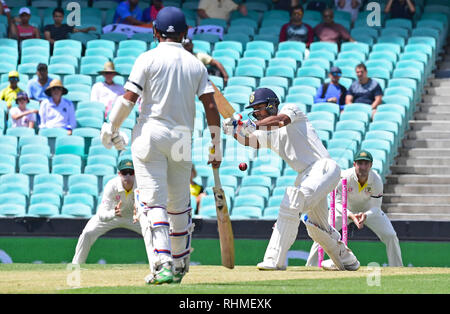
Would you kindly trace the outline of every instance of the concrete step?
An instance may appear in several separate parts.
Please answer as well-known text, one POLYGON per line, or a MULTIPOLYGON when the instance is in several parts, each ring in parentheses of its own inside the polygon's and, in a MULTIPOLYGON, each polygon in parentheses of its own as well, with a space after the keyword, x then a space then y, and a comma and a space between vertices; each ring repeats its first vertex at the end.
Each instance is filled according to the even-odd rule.
POLYGON ((450 138, 448 139, 418 139, 414 140, 406 139, 403 140, 403 147, 406 148, 431 148, 436 149, 449 148, 450 146, 450 138))
POLYGON ((399 156, 406 157, 434 157, 438 158, 445 157, 450 157, 450 148, 435 149, 423 148, 399 148, 399 156))
POLYGON ((397 157, 395 161, 397 163, 394 165, 413 166, 419 166, 423 165, 432 166, 445 166, 450 165, 450 157, 443 158, 427 157, 416 157, 418 158, 410 157, 397 157))
POLYGON ((398 165, 394 165, 390 167, 392 174, 408 174, 431 175, 439 175, 437 174, 446 175, 450 175, 450 168, 443 166, 436 166, 420 165, 410 166, 398 165))
POLYGON ((388 218, 392 221, 398 220, 401 221, 450 221, 450 214, 440 213, 435 214, 433 213, 399 213, 393 212, 395 213, 387 213, 388 218))
POLYGON ((450 105, 448 104, 437 105, 428 103, 421 103, 417 108, 418 111, 416 112, 425 113, 446 113, 450 112, 450 105))
POLYGON ((388 194, 383 194, 383 203, 400 203, 423 204, 440 204, 446 205, 450 204, 450 194, 429 194, 425 195, 417 194, 388 194))
POLYGON ((437 104, 449 104, 450 102, 450 98, 447 96, 426 95, 426 94, 422 96, 424 102, 427 102, 437 104))
POLYGON ((442 140, 450 139, 450 131, 441 131, 437 132, 433 131, 409 131, 405 134, 405 138, 417 140, 418 139, 444 139, 442 140))
POLYGON ((450 176, 440 175, 415 175, 407 174, 399 175, 393 174, 386 176, 386 185, 391 185, 398 184, 402 185, 407 184, 414 184, 433 185, 431 184, 446 185, 446 184, 450 185, 450 176))
POLYGON ((450 87, 450 79, 442 79, 432 78, 434 79, 429 79, 427 83, 427 86, 438 87, 450 87))
POLYGON ((391 214, 394 213, 410 213, 425 214, 423 213, 430 214, 450 214, 450 205, 428 204, 422 204, 400 203, 394 203, 396 204, 389 203, 385 203, 382 207, 383 211, 391 214))
POLYGON ((414 115, 414 119, 417 120, 439 121, 440 120, 450 120, 450 112, 429 113, 418 112, 417 111, 414 115))
POLYGON ((424 194, 422 195, 431 194, 450 194, 450 185, 444 184, 401 184, 396 185, 389 185, 385 186, 385 190, 384 193, 389 194, 424 194))
MULTIPOLYGON (((448 87, 444 86, 440 86, 438 87, 429 87, 425 88, 425 95, 438 96, 450 96, 450 90, 448 87)), ((450 63, 449 64, 450 66, 450 63)))
POLYGON ((446 131, 450 130, 450 121, 443 120, 435 121, 417 120, 413 120, 409 122, 410 129, 412 130, 416 130, 431 131, 429 130, 438 131, 446 131))

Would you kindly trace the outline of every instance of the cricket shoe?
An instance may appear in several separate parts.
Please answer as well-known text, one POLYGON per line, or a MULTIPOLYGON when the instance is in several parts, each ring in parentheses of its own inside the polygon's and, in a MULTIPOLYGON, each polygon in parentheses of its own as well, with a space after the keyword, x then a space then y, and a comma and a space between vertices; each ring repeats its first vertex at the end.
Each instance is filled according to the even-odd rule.
POLYGON ((145 277, 145 282, 150 285, 157 285, 167 283, 169 284, 173 282, 174 278, 174 276, 171 269, 172 268, 170 264, 166 263, 166 264, 162 265, 159 270, 155 273, 152 273, 145 277))
MULTIPOLYGON (((334 263, 331 259, 330 259, 322 262, 321 266, 324 270, 333 271, 339 271, 339 269, 334 263)), ((356 271, 360 268, 360 264, 358 260, 357 260, 350 264, 344 264, 344 269, 347 271, 356 271)))
POLYGON ((174 274, 173 275, 173 279, 171 283, 174 284, 181 284, 181 282, 185 274, 183 273, 176 273, 174 274))
POLYGON ((257 264, 257 268, 258 270, 267 271, 284 271, 286 270, 286 266, 282 266, 280 267, 273 264, 267 261, 264 261, 257 264))

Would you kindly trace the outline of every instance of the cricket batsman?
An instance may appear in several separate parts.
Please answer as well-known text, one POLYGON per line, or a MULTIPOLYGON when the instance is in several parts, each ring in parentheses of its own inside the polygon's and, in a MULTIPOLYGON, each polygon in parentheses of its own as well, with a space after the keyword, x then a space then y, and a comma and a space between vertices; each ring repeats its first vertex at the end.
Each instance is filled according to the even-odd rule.
POLYGON ((331 159, 327 151, 303 112, 293 104, 288 104, 278 111, 279 100, 277 96, 270 88, 258 88, 250 95, 248 108, 254 109, 251 114, 255 120, 250 119, 243 123, 238 123, 232 118, 224 120, 222 126, 225 134, 232 136, 241 144, 258 149, 262 147, 271 149, 275 152, 291 167, 299 173, 293 186, 287 187, 272 234, 263 261, 256 266, 261 270, 285 270, 287 262, 287 253, 297 237, 301 214, 305 214, 302 220, 305 224, 309 236, 321 245, 333 261, 332 267, 341 270, 357 270, 360 264, 352 252, 341 240, 339 232, 329 225, 328 220, 327 195, 335 188, 339 181, 341 170, 335 161, 331 159))
MULTIPOLYGON (((347 219, 355 224, 358 229, 362 229, 365 225, 373 231, 386 246, 388 260, 389 266, 399 267, 403 266, 401 252, 398 238, 394 229, 390 221, 381 208, 383 192, 383 183, 381 178, 377 172, 372 169, 373 159, 372 155, 367 150, 362 150, 355 155, 354 160, 353 167, 342 172, 341 177, 347 179, 347 219)), ((340 181, 337 187, 336 197, 335 214, 336 225, 339 231, 342 224, 342 185, 340 181)), ((316 266, 318 262, 318 246, 316 241, 311 248, 309 257, 305 266, 316 266)))
POLYGON ((120 150, 126 146, 126 138, 118 129, 129 114, 140 96, 142 100, 140 116, 133 130, 131 147, 138 193, 136 205, 149 260, 150 273, 145 279, 147 284, 179 283, 188 271, 191 251, 191 236, 194 228, 191 217, 190 196, 189 184, 192 166, 191 155, 191 142, 195 116, 195 96, 197 95, 204 105, 207 122, 211 131, 211 144, 214 148, 214 154, 209 156, 209 163, 216 168, 220 167, 221 154, 220 141, 220 117, 213 97, 214 89, 208 78, 207 69, 196 57, 184 49, 181 43, 187 32, 188 28, 183 12, 178 8, 168 6, 160 10, 154 22, 154 33, 159 42, 156 48, 143 53, 137 58, 125 86, 125 94, 117 99, 110 114, 110 122, 103 125, 101 135, 103 146, 120 150), (181 141, 186 149, 180 157, 177 148, 181 141))
POLYGON ((133 221, 134 207, 134 198, 135 183, 133 163, 131 159, 124 159, 119 162, 118 169, 119 173, 118 176, 110 180, 105 186, 101 203, 96 214, 88 222, 80 235, 72 262, 74 264, 80 264, 85 263, 91 247, 100 236, 113 229, 118 228, 125 228, 133 231, 141 235, 141 226, 133 221))

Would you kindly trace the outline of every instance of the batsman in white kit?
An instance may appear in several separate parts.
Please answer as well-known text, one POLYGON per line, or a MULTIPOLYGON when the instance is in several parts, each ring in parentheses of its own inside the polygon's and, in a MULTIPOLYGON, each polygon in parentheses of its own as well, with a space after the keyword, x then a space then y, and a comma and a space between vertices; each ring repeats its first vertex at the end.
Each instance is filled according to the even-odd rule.
POLYGON ((110 122, 103 125, 101 133, 102 143, 107 147, 122 149, 126 144, 127 139, 119 130, 122 123, 130 113, 138 98, 141 97, 141 112, 133 130, 131 147, 137 186, 137 212, 142 228, 151 272, 144 280, 149 284, 179 283, 188 271, 191 251, 191 237, 194 227, 192 223, 190 202, 191 146, 195 115, 195 96, 197 95, 204 105, 207 122, 211 130, 212 144, 215 154, 209 156, 209 163, 217 169, 220 165, 221 156, 220 139, 220 117, 214 99, 214 89, 209 80, 206 67, 194 56, 183 48, 181 42, 186 35, 188 28, 184 14, 180 9, 168 6, 160 10, 154 23, 154 33, 159 42, 156 48, 143 53, 138 57, 124 87, 126 91, 124 95, 118 98, 110 114, 110 122), (180 143, 186 149, 180 154, 180 143))
POLYGON ((253 108, 251 115, 256 121, 250 119, 243 123, 238 123, 232 118, 224 120, 222 126, 225 134, 232 136, 242 144, 256 149, 263 148, 269 148, 275 152, 291 167, 298 173, 294 186, 287 187, 284 197, 281 203, 277 220, 262 262, 256 266, 261 270, 285 270, 287 265, 287 252, 296 239, 301 218, 301 213, 309 236, 321 245, 332 261, 332 267, 342 270, 357 270, 360 265, 357 259, 352 252, 341 240, 339 232, 329 225, 328 220, 327 195, 335 188, 339 181, 341 169, 335 161, 331 159, 327 151, 303 112, 294 104, 287 104, 278 111, 279 99, 273 91, 267 88, 258 88, 250 95, 249 104, 246 108, 253 108))
POLYGON ((121 228, 125 228, 141 234, 141 226, 133 220, 134 213, 135 195, 134 197, 135 183, 133 163, 131 159, 124 159, 119 162, 118 169, 119 173, 118 176, 110 180, 105 186, 103 193, 102 200, 95 215, 87 223, 80 236, 75 250, 75 254, 72 261, 73 264, 81 264, 85 263, 92 246, 98 238, 112 229, 121 228))
MULTIPOLYGON (((370 152, 365 150, 360 150, 355 156, 352 168, 342 171, 341 177, 347 179, 347 215, 349 222, 353 222, 359 230, 365 225, 373 231, 386 246, 388 260, 389 266, 395 267, 399 267, 403 266, 400 246, 397 235, 389 219, 381 209, 383 192, 383 183, 381 178, 377 172, 372 169, 373 158, 370 152)), ((342 183, 340 182, 337 187, 335 210, 335 216, 336 226, 342 226, 342 183)), ((315 242, 311 248, 306 266, 316 266, 318 262, 318 244, 315 242)))

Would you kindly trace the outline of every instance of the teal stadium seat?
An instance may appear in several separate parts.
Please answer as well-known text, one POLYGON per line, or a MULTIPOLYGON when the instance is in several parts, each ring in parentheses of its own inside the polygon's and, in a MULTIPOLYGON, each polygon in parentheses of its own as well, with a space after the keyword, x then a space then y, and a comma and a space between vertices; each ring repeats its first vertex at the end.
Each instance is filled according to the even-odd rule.
POLYGON ((92 211, 90 207, 87 205, 78 203, 76 204, 64 204, 61 209, 61 215, 62 217, 73 218, 90 218, 92 215, 92 211))

